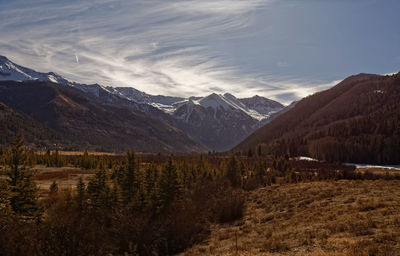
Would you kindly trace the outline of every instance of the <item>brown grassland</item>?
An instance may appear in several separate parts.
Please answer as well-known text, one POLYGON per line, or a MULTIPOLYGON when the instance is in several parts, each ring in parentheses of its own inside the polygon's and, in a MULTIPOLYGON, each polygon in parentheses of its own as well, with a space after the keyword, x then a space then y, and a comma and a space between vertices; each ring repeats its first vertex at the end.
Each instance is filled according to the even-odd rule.
POLYGON ((400 181, 374 180, 340 180, 338 181, 323 181, 269 186, 249 192, 247 197, 245 214, 243 219, 230 224, 217 224, 213 226, 210 237, 202 243, 187 250, 183 255, 361 255, 400 255, 400 181))
POLYGON ((61 191, 66 190, 74 190, 78 181, 81 176, 86 185, 94 175, 97 170, 87 170, 79 168, 73 167, 47 167, 42 165, 38 165, 31 168, 35 174, 33 177, 39 189, 39 193, 41 197, 45 197, 48 195, 49 189, 52 183, 55 182, 59 185, 58 186, 61 191))

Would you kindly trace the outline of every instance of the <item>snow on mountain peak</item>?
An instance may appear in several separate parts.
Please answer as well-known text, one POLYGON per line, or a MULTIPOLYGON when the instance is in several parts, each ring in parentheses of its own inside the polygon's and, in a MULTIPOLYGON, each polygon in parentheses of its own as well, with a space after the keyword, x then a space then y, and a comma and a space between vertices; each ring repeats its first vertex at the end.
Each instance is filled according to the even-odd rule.
POLYGON ((14 63, 4 56, 0 56, 0 80, 26 81, 35 81, 33 80, 41 81, 57 83, 62 85, 73 84, 64 78, 57 74, 53 72, 45 73, 37 72, 31 69, 23 67, 14 63))
POLYGON ((31 69, 20 66, 14 63, 4 56, 0 56, 0 80, 7 80, 22 81, 33 80, 56 83, 62 85, 71 86, 99 97, 101 91, 105 91, 110 94, 134 102, 141 104, 147 104, 157 108, 169 114, 173 115, 181 107, 187 105, 185 113, 180 113, 186 115, 191 115, 191 112, 199 107, 203 107, 204 109, 213 108, 213 115, 215 119, 218 111, 226 111, 238 114, 243 113, 258 121, 266 120, 271 114, 285 107, 279 103, 257 95, 250 98, 239 99, 229 93, 219 94, 213 93, 205 97, 199 97, 195 96, 188 98, 175 97, 159 95, 151 95, 131 87, 106 87, 96 84, 91 85, 81 84, 69 81, 57 74, 52 72, 46 73, 37 72, 31 69))

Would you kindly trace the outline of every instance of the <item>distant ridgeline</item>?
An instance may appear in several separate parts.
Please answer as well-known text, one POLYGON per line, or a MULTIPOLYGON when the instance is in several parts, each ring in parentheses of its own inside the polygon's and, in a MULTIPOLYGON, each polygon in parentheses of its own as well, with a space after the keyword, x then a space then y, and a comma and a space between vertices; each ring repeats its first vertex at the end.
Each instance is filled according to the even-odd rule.
POLYGON ((226 151, 236 145, 250 134, 280 113, 284 106, 278 102, 259 96, 239 99, 228 93, 223 94, 212 94, 205 97, 198 96, 186 98, 147 94, 131 87, 108 87, 97 84, 82 84, 69 81, 53 72, 41 73, 14 63, 5 57, 0 55, 0 102, 6 110, 0 111, 2 137, 0 143, 4 144, 20 132, 26 137, 27 142, 37 145, 58 145, 65 149, 84 149, 118 151, 129 149, 148 152, 187 152, 226 151))
POLYGON ((259 147, 265 153, 273 153, 288 154, 296 156, 308 156, 322 160, 346 162, 392 164, 400 164, 400 72, 399 74, 382 76, 378 75, 362 74, 349 77, 331 89, 317 93, 298 102, 295 107, 278 117, 254 133, 233 150, 238 151, 255 150, 259 147))

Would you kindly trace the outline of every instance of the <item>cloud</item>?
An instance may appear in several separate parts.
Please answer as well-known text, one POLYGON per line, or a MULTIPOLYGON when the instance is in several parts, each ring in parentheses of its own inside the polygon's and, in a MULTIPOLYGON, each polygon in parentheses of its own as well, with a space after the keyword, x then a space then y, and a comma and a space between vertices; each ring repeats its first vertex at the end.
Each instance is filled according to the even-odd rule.
MULTIPOLYGON (((286 103, 332 85, 326 81, 319 84, 314 82, 300 81, 262 74, 238 65, 232 60, 228 42, 235 42, 239 38, 247 36, 253 24, 257 12, 269 6, 272 0, 238 0, 168 1, 164 0, 134 1, 101 0, 89 1, 49 1, 44 0, 32 2, 18 0, 0 4, 0 53, 9 57, 18 63, 42 71, 55 71, 68 79, 84 83, 97 83, 114 86, 132 86, 147 93, 183 96, 198 95, 205 95, 214 91, 221 92, 230 92, 236 95, 245 97, 260 94, 286 103), (221 52, 221 48, 228 50, 221 52)), ((288 63, 280 60, 276 66, 287 67, 288 63)))

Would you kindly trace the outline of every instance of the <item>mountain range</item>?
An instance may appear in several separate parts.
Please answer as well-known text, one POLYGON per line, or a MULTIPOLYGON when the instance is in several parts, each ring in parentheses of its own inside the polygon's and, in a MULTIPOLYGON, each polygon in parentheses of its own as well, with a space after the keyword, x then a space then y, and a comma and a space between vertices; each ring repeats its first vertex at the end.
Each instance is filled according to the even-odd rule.
MULTIPOLYGON (((11 116, 5 112, 19 113, 18 121, 3 121, 8 124, 18 123, 18 127, 3 126, 4 134, 22 132, 29 138, 33 138, 35 133, 52 134, 41 141, 48 141, 47 146, 57 144, 69 149, 90 148, 101 150, 124 150, 130 148, 140 151, 159 152, 224 151, 230 149, 253 132, 265 124, 284 109, 283 105, 275 101, 259 96, 249 98, 239 99, 229 93, 221 94, 214 93, 204 97, 196 96, 186 98, 147 94, 131 87, 113 87, 96 84, 90 85, 72 82, 53 72, 41 73, 14 63, 5 57, 0 55, 0 102, 3 108, 3 116, 11 116), (24 123, 33 123, 37 124, 30 130, 24 123)), ((6 139, 2 138, 2 143, 6 143, 6 139)))

